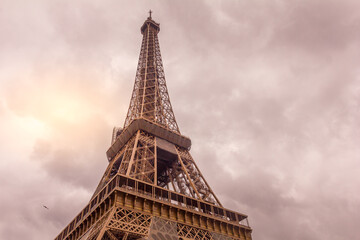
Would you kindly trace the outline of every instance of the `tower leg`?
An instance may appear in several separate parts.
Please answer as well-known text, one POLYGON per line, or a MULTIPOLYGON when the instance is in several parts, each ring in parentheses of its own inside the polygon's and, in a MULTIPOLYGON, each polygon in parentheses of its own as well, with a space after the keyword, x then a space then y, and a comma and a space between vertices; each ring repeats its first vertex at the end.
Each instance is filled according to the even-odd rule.
MULTIPOLYGON (((97 240, 101 240, 104 235, 106 230, 107 230, 107 227, 110 221, 115 213, 116 209, 116 207, 114 207, 110 212, 108 216, 103 220, 101 226, 102 224, 102 227, 96 239, 97 240)), ((98 229, 93 229, 93 231, 95 231, 98 229)))

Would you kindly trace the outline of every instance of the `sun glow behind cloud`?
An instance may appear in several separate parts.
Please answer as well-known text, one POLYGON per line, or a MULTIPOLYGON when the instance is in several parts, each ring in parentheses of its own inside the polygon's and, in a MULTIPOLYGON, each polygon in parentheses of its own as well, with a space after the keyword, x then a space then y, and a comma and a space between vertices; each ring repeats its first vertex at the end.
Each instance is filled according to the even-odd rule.
MULTIPOLYGON (((37 137, 46 135, 48 132, 44 123, 45 122, 40 121, 37 119, 30 117, 15 117, 16 119, 13 123, 19 127, 19 131, 22 133, 21 136, 26 136, 37 137)), ((21 137, 22 140, 25 140, 23 139, 25 138, 21 137)))
POLYGON ((70 96, 54 95, 48 97, 49 101, 47 109, 45 109, 46 113, 44 113, 45 118, 50 119, 50 121, 58 122, 73 123, 86 123, 85 119, 91 114, 91 107, 84 99, 80 99, 76 96, 70 96))
POLYGON ((9 100, 9 104, 15 119, 15 123, 18 127, 32 136, 42 136, 50 133, 58 128, 61 128, 66 125, 77 124, 81 123, 86 124, 86 119, 98 109, 91 108, 90 104, 86 100, 85 92, 74 92, 71 94, 63 94, 66 90, 42 87, 33 91, 29 90, 21 90, 15 98, 9 100))

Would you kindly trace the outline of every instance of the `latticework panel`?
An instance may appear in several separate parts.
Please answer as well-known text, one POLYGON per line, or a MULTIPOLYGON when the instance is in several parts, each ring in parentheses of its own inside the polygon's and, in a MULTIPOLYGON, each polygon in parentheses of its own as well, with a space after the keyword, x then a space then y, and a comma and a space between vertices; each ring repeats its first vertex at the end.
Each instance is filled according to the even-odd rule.
POLYGON ((154 184, 155 180, 155 163, 156 159, 155 152, 155 145, 154 136, 150 135, 143 131, 138 131, 134 137, 130 139, 128 143, 124 147, 122 151, 124 152, 118 156, 114 162, 118 161, 118 164, 113 164, 112 173, 116 174, 117 172, 124 175, 150 183, 154 184))
POLYGON ((162 239, 171 240, 178 240, 177 228, 177 224, 174 222, 168 221, 157 217, 153 217, 148 240, 164 240, 162 239))
POLYGON ((136 141, 136 136, 133 136, 126 145, 127 145, 123 155, 122 154, 121 161, 118 171, 121 174, 126 175, 127 171, 128 168, 131 160, 135 145, 136 145, 137 139, 136 141))
POLYGON ((128 176, 137 179, 150 183, 154 183, 155 181, 154 176, 155 178, 155 146, 154 137, 149 135, 144 132, 140 132, 138 140, 134 149, 134 154, 131 166, 129 172, 128 176))
POLYGON ((188 238, 186 239, 204 240, 208 240, 212 239, 212 236, 209 231, 207 231, 202 229, 196 228, 186 225, 178 224, 178 233, 179 237, 188 238))
POLYGON ((110 220, 108 225, 107 227, 111 229, 123 232, 129 233, 133 235, 142 236, 147 236, 149 232, 152 217, 149 215, 144 214, 121 208, 117 208, 115 213, 110 220))

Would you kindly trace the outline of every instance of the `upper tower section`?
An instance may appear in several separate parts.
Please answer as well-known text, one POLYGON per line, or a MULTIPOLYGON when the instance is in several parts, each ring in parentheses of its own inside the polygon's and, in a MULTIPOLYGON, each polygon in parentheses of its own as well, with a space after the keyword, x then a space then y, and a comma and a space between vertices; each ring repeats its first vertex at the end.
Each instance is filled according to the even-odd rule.
POLYGON ((166 84, 159 43, 158 38, 158 34, 160 30, 160 24, 156 23, 151 17, 151 10, 150 15, 141 27, 141 32, 143 37, 139 59, 136 73, 135 82, 126 119, 124 125, 124 129, 135 119, 143 118, 160 125, 165 128, 176 133, 180 134, 180 132, 174 116, 166 84))
POLYGON ((144 23, 141 28, 141 33, 144 34, 144 33, 148 27, 152 27, 156 32, 156 35, 160 30, 160 24, 159 24, 152 20, 151 15, 152 11, 150 9, 149 14, 150 14, 146 21, 144 23))

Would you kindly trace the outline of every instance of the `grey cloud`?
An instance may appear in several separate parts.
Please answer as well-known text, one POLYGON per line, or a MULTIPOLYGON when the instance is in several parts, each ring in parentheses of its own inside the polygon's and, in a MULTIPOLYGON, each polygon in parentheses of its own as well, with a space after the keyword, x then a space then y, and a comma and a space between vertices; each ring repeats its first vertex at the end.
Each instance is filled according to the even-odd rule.
POLYGON ((351 45, 359 36, 356 30, 360 27, 358 23, 360 15, 357 10, 359 6, 358 2, 354 1, 345 1, 340 3, 337 1, 317 1, 313 2, 300 2, 293 4, 288 4, 291 6, 286 23, 282 28, 278 29, 279 31, 277 38, 274 39, 274 43, 279 44, 286 42, 290 45, 295 45, 294 47, 308 51, 315 51, 319 53, 323 50, 330 51, 335 51, 351 45), (324 11, 321 9, 327 9, 324 11))

